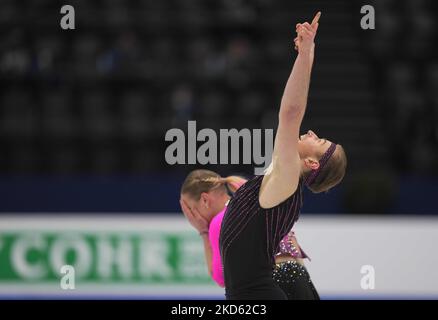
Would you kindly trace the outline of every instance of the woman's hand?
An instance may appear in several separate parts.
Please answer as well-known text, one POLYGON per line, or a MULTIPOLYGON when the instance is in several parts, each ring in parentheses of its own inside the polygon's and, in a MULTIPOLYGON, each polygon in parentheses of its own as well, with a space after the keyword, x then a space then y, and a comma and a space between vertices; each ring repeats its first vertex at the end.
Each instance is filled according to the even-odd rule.
POLYGON ((200 233, 208 232, 209 228, 209 224, 208 220, 203 217, 196 208, 190 208, 184 200, 180 199, 180 204, 183 212, 185 216, 191 225, 200 233))

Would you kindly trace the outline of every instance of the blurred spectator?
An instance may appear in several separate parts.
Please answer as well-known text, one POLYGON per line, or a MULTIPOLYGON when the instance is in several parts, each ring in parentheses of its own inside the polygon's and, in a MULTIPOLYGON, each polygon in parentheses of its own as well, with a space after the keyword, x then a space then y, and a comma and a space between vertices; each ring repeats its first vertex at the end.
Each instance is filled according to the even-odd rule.
MULTIPOLYGON (((103 172, 168 170, 162 158, 164 132, 171 127, 186 128, 187 120, 199 120, 199 127, 224 128, 276 128, 277 112, 283 90, 292 63, 291 44, 295 17, 307 17, 314 8, 305 3, 235 0, 205 1, 200 0, 142 1, 105 0, 97 2, 78 0, 76 14, 77 29, 72 32, 57 30, 50 21, 54 14, 59 18, 59 4, 46 0, 24 2, 4 0, 0 20, 4 32, 0 46, 0 77, 3 82, 0 99, 1 142, 12 149, 8 161, 2 161, 2 173, 21 169, 52 172, 98 171, 103 172), (44 166, 17 159, 21 156, 48 162, 44 166)), ((327 27, 322 30, 312 84, 306 128, 320 129, 328 136, 340 137, 348 152, 353 173, 369 167, 373 162, 397 168, 400 174, 432 172, 437 167, 438 143, 438 67, 434 46, 436 34, 436 4, 429 0, 380 0, 372 2, 377 14, 376 31, 364 32, 352 18, 354 6, 343 2, 334 11, 328 6, 326 15, 327 27), (365 161, 366 156, 376 161, 365 161)))
POLYGON ((194 120, 194 106, 193 95, 192 91, 188 85, 182 84, 174 89, 172 93, 171 100, 171 105, 173 117, 172 120, 172 125, 175 127, 182 127, 184 128, 189 120, 194 120))

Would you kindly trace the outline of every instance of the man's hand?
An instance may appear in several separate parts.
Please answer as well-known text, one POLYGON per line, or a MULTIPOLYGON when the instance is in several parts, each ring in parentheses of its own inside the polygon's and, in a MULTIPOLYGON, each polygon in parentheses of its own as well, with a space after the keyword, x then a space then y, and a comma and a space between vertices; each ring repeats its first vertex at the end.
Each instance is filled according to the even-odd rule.
POLYGON ((311 25, 307 22, 301 24, 301 23, 297 24, 296 27, 297 36, 294 40, 295 45, 295 49, 300 53, 309 53, 313 52, 314 48, 314 39, 316 35, 319 24, 319 20, 322 12, 318 12, 313 19, 311 25))
POLYGON ((180 202, 181 207, 184 214, 187 219, 192 226, 199 232, 208 232, 209 227, 209 223, 199 212, 196 208, 190 208, 185 201, 181 199, 180 202))

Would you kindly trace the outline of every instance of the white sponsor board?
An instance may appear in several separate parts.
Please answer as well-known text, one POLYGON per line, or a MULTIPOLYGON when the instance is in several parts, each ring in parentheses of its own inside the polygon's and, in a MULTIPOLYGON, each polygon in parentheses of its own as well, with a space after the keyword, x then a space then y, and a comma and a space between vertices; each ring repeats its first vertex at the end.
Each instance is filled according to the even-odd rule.
MULTIPOLYGON (((225 293, 208 276, 204 258, 202 241, 181 215, 130 215, 121 213, 108 215, 4 215, 0 216, 0 298, 42 298, 49 297, 72 298, 142 298, 151 299, 184 298, 189 299, 206 298, 223 299, 225 293), (74 266, 74 273, 61 272, 64 265, 74 266)), ((314 283, 322 298, 367 298, 376 299, 409 298, 438 298, 438 260, 436 248, 438 241, 438 219, 433 217, 399 216, 384 217, 366 216, 303 215, 296 225, 295 230, 300 244, 312 260, 306 264, 314 283)))
POLYGON ((347 217, 329 215, 325 216, 303 216, 295 227, 300 243, 312 259, 307 265, 315 285, 323 296, 331 298, 362 298, 379 299, 383 298, 410 299, 438 299, 438 252, 436 248, 438 241, 438 218, 421 216, 390 216, 386 217, 372 216, 347 217), (362 278, 368 274, 360 272, 366 270, 369 265, 374 271, 374 289, 363 289, 361 285, 362 278))

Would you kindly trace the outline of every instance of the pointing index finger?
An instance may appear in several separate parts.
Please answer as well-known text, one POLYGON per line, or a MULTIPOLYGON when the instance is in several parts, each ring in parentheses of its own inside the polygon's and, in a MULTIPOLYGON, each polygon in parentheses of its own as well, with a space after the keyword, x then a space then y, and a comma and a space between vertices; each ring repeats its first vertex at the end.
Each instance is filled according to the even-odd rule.
POLYGON ((315 16, 312 21, 311 25, 314 26, 317 24, 321 16, 321 12, 319 11, 315 16))

